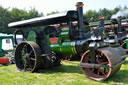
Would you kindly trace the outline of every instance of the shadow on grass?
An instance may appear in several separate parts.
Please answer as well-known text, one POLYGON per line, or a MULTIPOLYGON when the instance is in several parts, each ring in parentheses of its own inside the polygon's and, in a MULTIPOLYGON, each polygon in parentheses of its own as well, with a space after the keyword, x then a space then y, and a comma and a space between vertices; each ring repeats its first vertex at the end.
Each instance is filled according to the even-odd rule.
POLYGON ((120 84, 124 84, 124 85, 128 84, 128 70, 121 70, 115 74, 108 79, 102 82, 106 83, 113 82, 120 84))
POLYGON ((83 73, 80 67, 79 66, 65 65, 61 64, 63 65, 59 65, 61 66, 51 68, 45 69, 42 70, 42 69, 37 72, 40 73, 46 73, 49 74, 58 73, 62 72, 60 73, 76 73, 83 74, 83 73))

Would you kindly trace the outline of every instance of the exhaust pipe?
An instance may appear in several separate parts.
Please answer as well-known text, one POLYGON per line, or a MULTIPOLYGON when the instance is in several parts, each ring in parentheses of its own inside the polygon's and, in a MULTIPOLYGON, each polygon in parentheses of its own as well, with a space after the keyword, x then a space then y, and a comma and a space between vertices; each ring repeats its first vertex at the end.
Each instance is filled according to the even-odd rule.
POLYGON ((119 16, 117 22, 118 20, 118 31, 119 33, 122 32, 121 29, 122 28, 121 25, 121 16, 119 16))
POLYGON ((84 37, 83 28, 83 8, 84 4, 81 2, 77 2, 76 7, 77 7, 78 19, 78 34, 79 34, 78 38, 81 39, 82 39, 83 35, 84 37))
POLYGON ((104 16, 100 16, 99 19, 99 27, 104 27, 104 16))

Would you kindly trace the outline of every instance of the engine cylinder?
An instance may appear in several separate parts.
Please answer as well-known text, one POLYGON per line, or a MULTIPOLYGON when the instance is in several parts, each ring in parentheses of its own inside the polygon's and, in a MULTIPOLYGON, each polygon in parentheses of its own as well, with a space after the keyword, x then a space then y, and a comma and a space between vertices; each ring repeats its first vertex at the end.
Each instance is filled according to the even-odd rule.
POLYGON ((75 42, 73 41, 71 42, 64 42, 60 45, 58 44, 54 44, 50 45, 52 51, 57 52, 55 53, 67 55, 73 54, 73 55, 77 54, 75 46, 75 42))

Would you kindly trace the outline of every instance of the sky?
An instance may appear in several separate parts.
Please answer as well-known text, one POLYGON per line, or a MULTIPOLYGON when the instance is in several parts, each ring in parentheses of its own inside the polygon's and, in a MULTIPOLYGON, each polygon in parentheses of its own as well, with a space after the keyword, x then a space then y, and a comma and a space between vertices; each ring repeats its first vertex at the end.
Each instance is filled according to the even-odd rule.
POLYGON ((49 13, 53 11, 57 11, 62 12, 69 10, 74 10, 76 9, 75 4, 76 6, 76 2, 83 2, 84 4, 84 13, 89 10, 94 10, 98 11, 100 9, 106 8, 111 9, 115 9, 113 8, 120 6, 122 7, 127 6, 128 8, 128 0, 0 0, 0 5, 4 7, 5 8, 9 8, 7 7, 13 8, 15 7, 21 9, 30 10, 31 8, 35 8, 37 10, 41 13, 42 12, 45 16, 48 12, 49 13))

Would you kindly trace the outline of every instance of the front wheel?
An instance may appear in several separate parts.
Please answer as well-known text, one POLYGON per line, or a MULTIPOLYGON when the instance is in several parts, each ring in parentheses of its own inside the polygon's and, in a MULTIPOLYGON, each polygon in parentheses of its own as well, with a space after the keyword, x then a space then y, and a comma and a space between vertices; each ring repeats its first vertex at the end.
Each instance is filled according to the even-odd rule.
MULTIPOLYGON (((120 69, 121 65, 122 64, 116 64, 119 63, 121 61, 120 52, 117 52, 117 49, 116 51, 117 47, 116 49, 109 47, 108 47, 101 49, 97 49, 96 52, 96 60, 95 64, 105 65, 109 65, 108 66, 113 68, 103 68, 105 67, 91 68, 81 67, 83 71, 83 72, 88 78, 99 81, 101 80, 105 80, 110 77, 110 76, 114 74, 120 69), (113 66, 115 67, 112 67, 113 66)), ((91 63, 92 65, 91 59, 90 52, 89 50, 85 52, 82 57, 81 60, 82 63, 91 63)))

